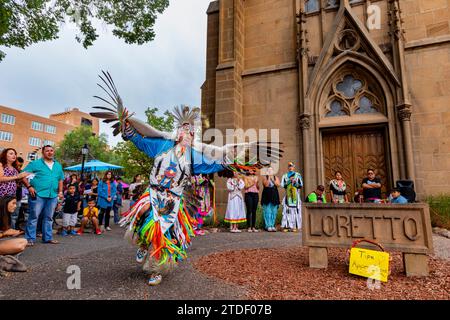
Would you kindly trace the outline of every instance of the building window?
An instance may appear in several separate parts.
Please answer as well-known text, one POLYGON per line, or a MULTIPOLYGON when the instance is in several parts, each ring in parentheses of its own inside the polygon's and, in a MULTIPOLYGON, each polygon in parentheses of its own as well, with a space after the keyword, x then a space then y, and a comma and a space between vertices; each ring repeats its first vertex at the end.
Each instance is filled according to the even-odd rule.
POLYGON ((325 116, 330 117, 343 116, 347 115, 343 107, 343 105, 340 101, 336 100, 335 100, 331 103, 330 107, 331 111, 325 116))
POLYGON ((15 123, 15 116, 6 114, 2 114, 1 118, 1 122, 5 124, 7 124, 14 125, 15 123))
POLYGON ((28 161, 32 161, 36 160, 37 156, 38 155, 34 152, 32 153, 28 153, 27 158, 28 161))
POLYGON ((84 125, 92 127, 93 123, 92 125, 92 120, 85 118, 81 118, 81 125, 84 125))
POLYGON ((43 145, 46 146, 47 145, 54 146, 55 144, 55 142, 50 140, 45 140, 43 145))
POLYGON ((39 122, 33 121, 32 124, 31 128, 34 130, 39 131, 43 131, 44 124, 43 126, 43 124, 39 122))
POLYGON ((29 143, 31 146, 40 147, 41 147, 41 139, 33 137, 30 137, 29 139, 29 143))
POLYGON ((363 85, 361 81, 356 79, 351 75, 346 75, 343 80, 342 82, 338 83, 336 87, 339 92, 345 96, 345 98, 354 98, 357 92, 361 89, 363 85))
POLYGON ((13 134, 9 132, 1 131, 0 132, 0 140, 3 141, 11 142, 13 139, 13 134))
POLYGON ((320 9, 319 6, 319 0, 306 0, 305 5, 305 12, 308 13, 318 11, 320 9))
POLYGON ((358 115, 379 114, 385 114, 384 101, 384 96, 381 89, 377 83, 369 76, 364 75, 362 70, 359 72, 351 71, 346 68, 332 81, 329 95, 326 101, 323 116, 326 118, 358 115))
POLYGON ((52 134, 56 134, 56 127, 52 125, 46 125, 46 127, 45 131, 48 133, 52 134))
POLYGON ((379 112, 377 108, 375 107, 374 106, 373 101, 371 100, 369 96, 364 95, 359 99, 358 108, 355 112, 355 114, 362 114, 373 113, 377 113, 379 112))

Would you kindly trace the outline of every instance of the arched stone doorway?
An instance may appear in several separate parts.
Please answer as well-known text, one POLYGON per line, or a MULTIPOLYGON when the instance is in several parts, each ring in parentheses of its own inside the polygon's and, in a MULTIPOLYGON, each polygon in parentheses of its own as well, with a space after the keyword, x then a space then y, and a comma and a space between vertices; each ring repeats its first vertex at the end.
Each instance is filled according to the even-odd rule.
POLYGON ((335 171, 341 171, 348 186, 347 190, 352 197, 356 190, 361 188, 362 180, 366 175, 367 168, 374 169, 382 181, 382 191, 386 196, 392 186, 392 168, 391 149, 389 139, 389 116, 388 112, 390 99, 377 79, 371 72, 359 65, 347 63, 336 70, 323 87, 318 100, 318 128, 320 172, 321 179, 326 185, 333 178, 335 171))

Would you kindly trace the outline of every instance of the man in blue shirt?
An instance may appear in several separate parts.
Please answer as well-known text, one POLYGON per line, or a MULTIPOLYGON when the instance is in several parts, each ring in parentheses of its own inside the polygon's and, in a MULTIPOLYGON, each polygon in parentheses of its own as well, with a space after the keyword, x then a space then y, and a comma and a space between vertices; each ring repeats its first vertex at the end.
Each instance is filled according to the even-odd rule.
POLYGON ((30 246, 34 245, 36 238, 36 229, 39 216, 43 213, 43 235, 42 239, 44 243, 56 244, 59 242, 53 239, 52 231, 53 217, 53 213, 58 203, 58 199, 63 200, 63 184, 64 176, 61 164, 54 160, 54 148, 48 144, 42 148, 42 153, 43 157, 30 163, 24 170, 33 174, 31 180, 24 179, 23 181, 28 190, 30 195, 29 200, 29 208, 30 212, 26 228, 25 236, 30 246))
POLYGON ((393 189, 389 198, 390 202, 394 204, 407 204, 408 202, 408 200, 402 196, 399 189, 393 189))

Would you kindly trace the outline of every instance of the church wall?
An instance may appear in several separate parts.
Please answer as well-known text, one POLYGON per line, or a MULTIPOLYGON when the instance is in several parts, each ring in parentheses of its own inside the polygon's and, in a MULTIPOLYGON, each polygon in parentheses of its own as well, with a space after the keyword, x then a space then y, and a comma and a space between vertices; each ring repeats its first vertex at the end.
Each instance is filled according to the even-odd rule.
MULTIPOLYGON (((246 0, 241 2, 243 9, 243 18, 238 24, 239 39, 235 39, 234 56, 238 55, 239 72, 225 69, 216 71, 217 83, 215 107, 227 112, 228 107, 219 105, 221 97, 225 98, 226 84, 232 86, 242 105, 240 111, 237 105, 232 105, 237 114, 229 118, 224 115, 214 118, 227 126, 240 127, 236 121, 244 128, 262 127, 267 128, 280 127, 281 140, 285 143, 285 155, 281 163, 281 174, 284 170, 287 161, 295 161, 301 169, 302 134, 298 125, 299 119, 298 71, 296 63, 296 40, 297 24, 294 12, 302 0, 246 0)), ((416 180, 416 190, 421 201, 427 195, 450 191, 450 106, 450 89, 448 85, 450 78, 450 0, 399 0, 405 39, 405 51, 406 77, 412 108, 411 122, 416 180)), ((318 12, 306 14, 308 68, 311 71, 329 32, 333 32, 332 27, 338 9, 323 9, 318 12)), ((365 25, 367 17, 366 8, 369 3, 381 6, 381 29, 367 31, 394 65, 390 32, 388 0, 372 0, 357 4, 352 4, 352 9, 365 25)), ((227 32, 226 41, 219 46, 233 46, 230 37, 233 33, 227 32)), ((404 176, 404 158, 402 154, 397 165, 404 176)), ((221 190, 219 197, 226 204, 226 190, 221 190)), ((211 95, 205 94, 204 100, 211 99, 211 95)), ((403 151, 403 147, 399 145, 399 150, 403 151)), ((311 163, 315 167, 321 164, 311 163)), ((394 109, 394 105, 388 107, 394 109)))
POLYGON ((432 48, 417 49, 407 52, 406 60, 409 67, 408 76, 410 84, 413 108, 412 122, 413 128, 414 153, 417 175, 417 187, 423 196, 443 192, 450 192, 450 185, 448 177, 450 173, 450 88, 448 84, 450 80, 450 44, 446 45, 432 48))
POLYGON ((283 144, 283 148, 285 154, 280 163, 280 176, 286 170, 288 161, 294 162, 299 169, 300 167, 301 136, 299 132, 298 119, 298 75, 295 69, 294 70, 244 77, 243 81, 244 95, 244 128, 267 129, 279 129, 280 140, 283 144))
POLYGON ((414 159, 416 171, 416 188, 421 199, 429 195, 443 193, 450 193, 450 147, 450 88, 449 84, 450 78, 450 1, 444 0, 413 1, 409 0, 401 0, 400 5, 404 22, 406 45, 405 59, 413 113, 411 118, 414 149, 414 159))
POLYGON ((256 0, 246 0, 244 5, 245 29, 244 35, 245 41, 244 52, 244 61, 245 69, 252 69, 265 67, 269 66, 295 62, 296 47, 295 20, 295 12, 294 5, 292 0, 268 0, 264 1, 256 0))

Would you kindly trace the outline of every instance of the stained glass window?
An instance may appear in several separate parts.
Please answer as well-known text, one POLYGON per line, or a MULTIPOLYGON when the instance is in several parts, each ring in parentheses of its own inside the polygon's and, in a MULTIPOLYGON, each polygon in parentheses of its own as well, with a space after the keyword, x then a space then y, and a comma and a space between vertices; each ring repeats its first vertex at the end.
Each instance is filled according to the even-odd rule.
POLYGON ((331 111, 325 116, 327 117, 331 117, 344 116, 348 114, 344 111, 342 103, 339 101, 335 100, 331 103, 330 107, 331 111))
POLYGON ((317 11, 319 10, 319 0, 306 0, 305 5, 305 12, 307 13, 317 11))
POLYGON ((342 93, 346 98, 354 98, 356 94, 362 87, 362 83, 360 80, 354 79, 354 77, 350 75, 347 75, 342 82, 338 83, 336 87, 338 91, 342 93))
POLYGON ((378 113, 378 111, 373 105, 372 101, 365 96, 364 96, 360 98, 358 106, 359 106, 355 113, 358 114, 377 113, 378 113))

